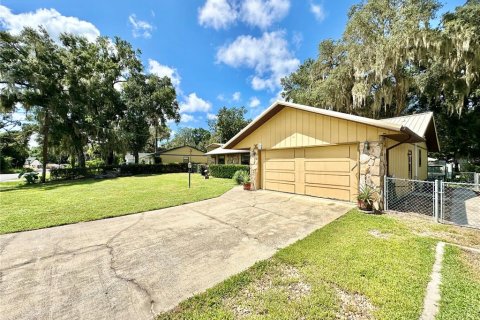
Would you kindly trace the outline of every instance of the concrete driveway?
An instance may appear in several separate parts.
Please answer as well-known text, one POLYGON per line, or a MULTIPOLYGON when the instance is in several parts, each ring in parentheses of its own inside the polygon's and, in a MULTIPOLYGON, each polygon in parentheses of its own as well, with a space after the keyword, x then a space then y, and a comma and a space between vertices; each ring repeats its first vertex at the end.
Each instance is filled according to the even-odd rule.
POLYGON ((15 174, 0 174, 0 182, 14 181, 19 179, 18 176, 19 174, 17 173, 13 173, 15 174))
POLYGON ((272 256, 277 250, 298 240, 342 215, 351 208, 351 204, 302 196, 264 191, 249 192, 236 188, 218 198, 176 207, 109 219, 0 236, 0 319, 149 319, 159 312, 170 309, 186 298, 204 290, 252 265, 257 261, 272 256))

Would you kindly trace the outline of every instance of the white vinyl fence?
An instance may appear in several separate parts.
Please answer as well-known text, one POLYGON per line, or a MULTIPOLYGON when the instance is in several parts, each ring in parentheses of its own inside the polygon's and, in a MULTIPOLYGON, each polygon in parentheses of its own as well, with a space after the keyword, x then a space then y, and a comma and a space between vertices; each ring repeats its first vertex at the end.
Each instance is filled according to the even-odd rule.
POLYGON ((445 182, 441 180, 429 181, 425 181, 385 177, 384 186, 384 200, 385 210, 401 212, 413 212, 431 216, 438 222, 456 224, 456 225, 480 228, 480 187, 478 173, 474 183, 467 183, 445 182))

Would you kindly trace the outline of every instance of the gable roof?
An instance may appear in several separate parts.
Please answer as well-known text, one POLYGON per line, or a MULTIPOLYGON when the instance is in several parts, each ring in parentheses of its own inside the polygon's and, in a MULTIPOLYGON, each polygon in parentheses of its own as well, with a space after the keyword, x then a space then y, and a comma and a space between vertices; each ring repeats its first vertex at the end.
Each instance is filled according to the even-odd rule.
POLYGON ((184 148, 190 148, 198 151, 202 153, 204 153, 204 152, 200 150, 195 147, 193 147, 188 145, 184 145, 184 146, 175 147, 170 149, 164 150, 158 153, 160 155, 165 153, 168 152, 179 149, 184 148))
POLYGON ((434 122, 433 112, 427 112, 423 113, 409 115, 391 118, 381 120, 387 122, 408 127, 418 135, 426 139, 426 142, 429 150, 434 151, 440 151, 440 146, 436 130, 435 121, 434 122))
MULTIPOLYGON (((417 132, 401 122, 391 121, 393 118, 386 120, 378 120, 319 108, 298 104, 282 101, 276 101, 223 146, 224 149, 232 148, 247 136, 283 109, 287 107, 323 115, 360 123, 397 132, 400 134, 386 135, 390 138, 398 141, 415 143, 413 142, 422 142, 427 140, 425 136, 421 131, 422 126, 416 127, 417 132), (405 134, 408 138, 406 141, 404 137, 405 134)), ((438 148, 438 140, 435 140, 436 143, 431 146, 433 146, 432 151, 436 151, 435 146, 438 148)), ((411 123, 417 123, 412 118, 411 123)), ((436 139, 436 130, 434 130, 435 136, 436 139)), ((433 129, 435 129, 434 124, 433 125, 433 129)))

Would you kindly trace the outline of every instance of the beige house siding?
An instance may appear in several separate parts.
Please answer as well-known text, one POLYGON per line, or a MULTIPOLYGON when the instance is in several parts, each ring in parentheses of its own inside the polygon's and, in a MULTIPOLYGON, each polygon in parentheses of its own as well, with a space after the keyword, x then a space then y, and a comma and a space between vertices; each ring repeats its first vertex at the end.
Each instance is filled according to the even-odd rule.
MULTIPOLYGON (((389 151, 389 169, 388 175, 398 178, 409 179, 408 162, 408 152, 412 152, 412 179, 423 180, 427 180, 427 148, 425 142, 413 144, 407 143, 396 146, 389 151)), ((389 140, 387 146, 389 147, 399 143, 395 141, 389 140)))
POLYGON ((350 121, 291 108, 284 108, 247 137, 234 146, 236 149, 249 148, 256 144, 261 143, 263 149, 293 148, 297 147, 320 146, 361 142, 366 140, 371 141, 378 141, 380 135, 394 133, 393 131, 350 121))
POLYGON ((184 157, 190 157, 190 161, 194 163, 202 163, 206 164, 208 157, 202 152, 194 148, 186 146, 184 147, 178 148, 166 151, 160 154, 161 162, 165 164, 172 163, 180 163, 184 162, 184 157))

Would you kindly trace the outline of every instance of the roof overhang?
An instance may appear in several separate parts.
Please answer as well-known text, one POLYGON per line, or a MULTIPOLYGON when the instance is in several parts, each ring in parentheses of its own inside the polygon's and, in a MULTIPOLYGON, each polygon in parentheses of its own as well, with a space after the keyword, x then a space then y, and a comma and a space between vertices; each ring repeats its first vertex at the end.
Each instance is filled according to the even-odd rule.
POLYGON ((216 155, 235 154, 242 154, 251 152, 249 150, 239 149, 230 149, 218 148, 216 149, 215 149, 204 154, 207 155, 211 155, 209 156, 216 155))
POLYGON ((407 127, 403 126, 402 126, 399 133, 391 134, 383 134, 384 137, 391 139, 398 142, 405 143, 411 143, 424 142, 427 140, 426 139, 420 136, 407 127))

